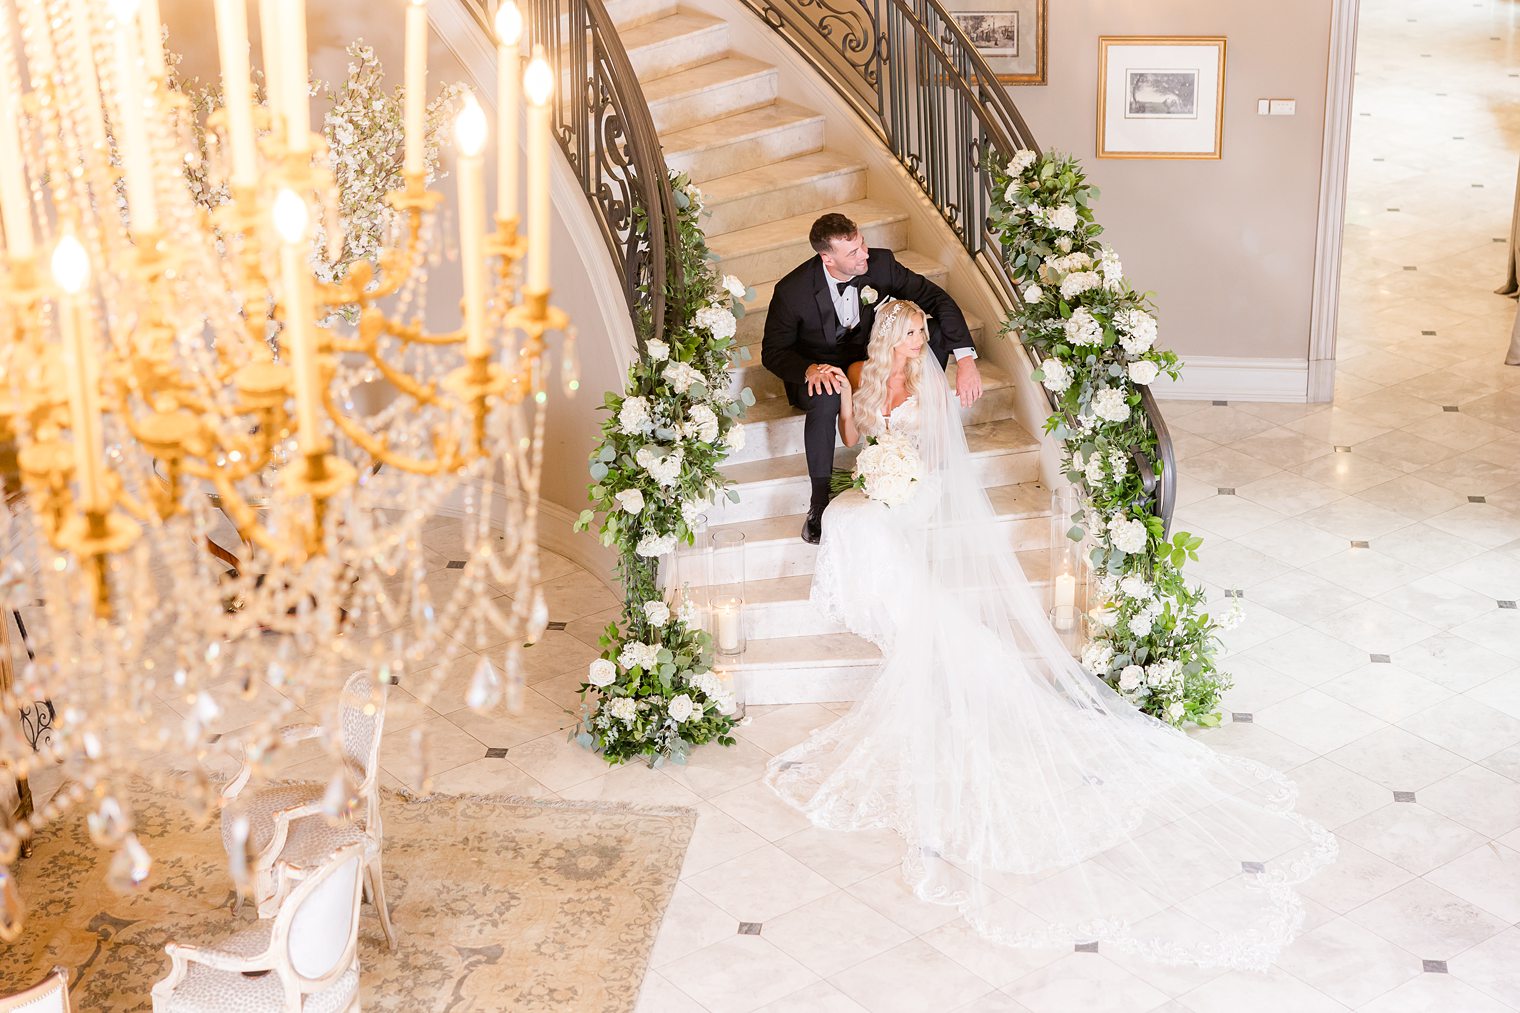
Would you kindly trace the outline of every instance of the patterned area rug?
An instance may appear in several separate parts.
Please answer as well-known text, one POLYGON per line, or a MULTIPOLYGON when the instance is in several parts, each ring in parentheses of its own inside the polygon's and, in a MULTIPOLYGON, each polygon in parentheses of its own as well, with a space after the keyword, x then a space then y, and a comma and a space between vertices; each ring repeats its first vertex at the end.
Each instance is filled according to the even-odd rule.
MULTIPOLYGON (((384 799, 386 887, 399 942, 396 952, 386 950, 375 915, 365 906, 360 929, 363 1009, 392 1011, 632 1011, 653 943, 679 873, 696 818, 689 809, 632 807, 611 803, 546 802, 500 797, 438 795, 423 800, 388 792, 384 799)), ((145 786, 133 798, 139 834, 155 859, 149 888, 129 896, 115 895, 105 883, 110 856, 90 842, 82 814, 56 823, 15 871, 29 909, 25 934, 13 946, 0 946, 0 995, 32 983, 55 963, 72 968, 75 1009, 112 1012, 151 1009, 150 987, 169 970, 165 941, 210 942, 242 924, 231 915, 232 891, 217 827, 199 828, 176 800, 145 786)))

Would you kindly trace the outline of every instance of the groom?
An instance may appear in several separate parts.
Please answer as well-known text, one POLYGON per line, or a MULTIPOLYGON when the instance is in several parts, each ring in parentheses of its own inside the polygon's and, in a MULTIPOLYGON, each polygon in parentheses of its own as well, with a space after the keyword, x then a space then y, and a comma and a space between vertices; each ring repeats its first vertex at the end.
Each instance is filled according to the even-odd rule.
POLYGON ((976 352, 962 312, 948 294, 922 276, 899 264, 890 249, 868 248, 856 224, 842 214, 830 213, 815 220, 808 239, 818 256, 804 262, 776 283, 763 333, 762 364, 783 381, 791 405, 807 413, 804 430, 805 451, 811 486, 810 507, 801 532, 805 542, 819 543, 822 512, 828 503, 841 389, 848 382, 845 371, 853 363, 864 360, 877 306, 888 297, 916 302, 930 317, 930 345, 943 367, 952 352, 957 359, 956 388, 961 404, 969 407, 982 395, 982 382, 975 363, 976 352))

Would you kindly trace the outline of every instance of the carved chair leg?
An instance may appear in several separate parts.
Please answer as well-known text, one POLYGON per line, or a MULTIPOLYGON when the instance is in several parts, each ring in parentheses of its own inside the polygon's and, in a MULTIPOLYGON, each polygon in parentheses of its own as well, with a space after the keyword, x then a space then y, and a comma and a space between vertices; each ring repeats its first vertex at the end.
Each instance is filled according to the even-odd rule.
POLYGON ((366 867, 366 884, 367 891, 379 917, 382 930, 390 950, 394 951, 396 947, 395 932, 391 921, 384 890, 381 860, 377 855, 366 867))

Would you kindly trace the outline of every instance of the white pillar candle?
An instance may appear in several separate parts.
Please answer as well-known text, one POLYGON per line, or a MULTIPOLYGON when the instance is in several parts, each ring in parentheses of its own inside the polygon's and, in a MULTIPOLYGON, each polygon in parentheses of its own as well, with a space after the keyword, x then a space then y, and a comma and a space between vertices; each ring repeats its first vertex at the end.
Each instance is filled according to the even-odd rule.
POLYGON ((739 649, 741 616, 738 606, 724 605, 715 607, 716 640, 719 651, 726 653, 733 653, 739 649))
POLYGON ((1062 573, 1056 577, 1054 584, 1054 603, 1057 608, 1069 608, 1074 606, 1075 601, 1076 581, 1075 576, 1069 573, 1062 573))
POLYGON ((135 51, 139 35, 137 20, 139 0, 111 0, 115 22, 112 33, 115 58, 116 89, 121 121, 117 126, 117 140, 125 169, 131 230, 134 236, 157 232, 158 223, 151 154, 146 126, 144 89, 135 51))
POLYGON ((460 233, 461 268, 463 282, 466 354, 473 358, 488 355, 484 324, 485 261, 484 257, 485 211, 483 153, 486 141, 487 125, 485 114, 472 92, 467 94, 456 124, 456 137, 458 152, 458 206, 460 233))
POLYGON ((234 188, 251 188, 257 185, 255 141, 252 114, 252 102, 246 0, 214 0, 218 43, 232 161, 231 182, 234 188))
POLYGON ((303 154, 310 150, 310 104, 308 81, 306 14, 305 0, 275 0, 279 5, 278 30, 280 37, 277 43, 281 50, 280 64, 284 72, 280 87, 286 126, 286 145, 289 152, 303 154))
POLYGON ((521 74, 520 43, 522 31, 521 11, 513 0, 502 0, 495 19, 497 35, 498 71, 497 113, 498 131, 497 217, 510 220, 518 216, 519 154, 519 118, 521 114, 521 74))
POLYGON ((405 29, 404 124, 405 140, 403 169, 407 175, 419 175, 425 172, 424 146, 427 52, 427 19, 426 0, 408 0, 405 16, 405 29))
POLYGON ((539 47, 524 76, 524 89, 529 102, 527 113, 528 139, 527 137, 529 237, 527 288, 529 292, 546 292, 549 286, 550 227, 552 208, 549 194, 551 133, 549 103, 553 90, 552 72, 539 47))
POLYGON ((6 249, 11 257, 22 259, 34 256, 35 243, 31 213, 30 191, 26 175, 20 132, 20 94, 12 88, 10 81, 0 81, 0 222, 4 226, 6 249))
POLYGON ((85 509, 104 509, 104 450, 100 414, 97 364, 89 347, 83 318, 84 290, 89 278, 89 262, 82 245, 70 234, 65 234, 55 248, 51 263, 54 279, 61 293, 58 315, 68 377, 69 408, 76 476, 79 486, 80 502, 85 509))
POLYGON ((281 336, 282 354, 289 356, 293 368, 297 406, 298 444, 303 454, 309 455, 327 449, 320 425, 320 380, 313 328, 313 303, 311 277, 307 262, 310 241, 307 233, 309 214, 306 204, 292 189, 282 189, 276 197, 273 210, 275 228, 281 239, 280 261, 285 313, 285 328, 281 336))
POLYGON ((140 20, 143 59, 147 73, 151 78, 162 80, 166 78, 166 65, 163 38, 163 27, 158 0, 142 0, 140 20))
POLYGON ((280 6, 281 0, 257 0, 260 31, 266 109, 277 137, 283 137, 275 120, 283 116, 284 100, 281 90, 284 74, 279 43, 280 6))

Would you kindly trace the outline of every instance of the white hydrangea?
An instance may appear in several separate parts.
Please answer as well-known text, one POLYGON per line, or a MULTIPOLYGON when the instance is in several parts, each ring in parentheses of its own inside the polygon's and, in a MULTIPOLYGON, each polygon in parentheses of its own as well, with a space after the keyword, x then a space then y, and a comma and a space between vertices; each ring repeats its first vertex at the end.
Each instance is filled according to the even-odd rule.
POLYGON ((722 279, 722 287, 733 299, 743 299, 746 294, 747 288, 742 280, 733 275, 725 275, 722 279))
POLYGON ((689 628, 696 624, 700 618, 699 608, 690 598, 682 601, 676 612, 678 621, 689 628))
POLYGON ((1144 523, 1139 520, 1125 518, 1122 514, 1114 517, 1108 524, 1110 539, 1115 547, 1127 554, 1138 553, 1144 549, 1148 540, 1148 531, 1144 523))
POLYGON ((719 421, 712 408, 704 404, 696 404, 688 411, 688 418, 692 426, 695 437, 705 443, 714 443, 719 437, 719 421))
POLYGON ((636 553, 642 557, 655 558, 665 555, 674 549, 676 540, 675 535, 657 536, 650 534, 643 537, 636 546, 636 553))
POLYGON ((651 447, 642 447, 635 454, 636 463, 641 467, 661 486, 670 486, 678 483, 684 460, 684 452, 678 448, 661 457, 651 447))
POLYGON ((1108 387, 1097 392, 1092 399, 1091 406, 1093 413, 1098 417, 1108 421, 1117 423, 1126 421, 1130 415, 1130 408, 1122 388, 1108 387))
POLYGON ((1042 383, 1044 387, 1053 392, 1060 393, 1068 389, 1072 381, 1072 374, 1068 367, 1061 361, 1053 358, 1048 358, 1043 361, 1040 368, 1043 375, 1042 383))
POLYGON ((1038 157, 1034 151, 1029 149, 1017 149, 1008 163, 1007 172, 1013 176, 1020 176, 1027 169, 1037 161, 1038 157))
POLYGON ((1118 610, 1111 604, 1106 602, 1090 610, 1089 615, 1090 619, 1098 626, 1107 629, 1112 629, 1117 625, 1119 614, 1118 610))
POLYGON ((632 396, 625 399, 619 411, 619 426, 622 432, 628 435, 641 435, 649 432, 654 428, 648 400, 641 396, 632 396))
POLYGON ((1104 246, 1099 259, 1099 269, 1103 277, 1104 286, 1110 290, 1118 289, 1123 279, 1122 264, 1116 252, 1112 247, 1104 246))
POLYGON ((692 676, 689 681, 692 688, 701 693, 709 699, 715 699, 722 694, 722 682, 712 671, 702 671, 692 676))
POLYGON ((1158 365, 1148 360, 1136 360, 1128 364, 1128 376, 1133 383, 1144 386, 1154 382, 1159 372, 1158 365))
POLYGON ((1075 345, 1100 345, 1103 339, 1103 330, 1101 325, 1086 308, 1077 308, 1065 323, 1064 328, 1068 340, 1075 345))
POLYGON ((1127 597, 1137 600, 1149 600, 1153 593, 1152 585, 1140 575, 1131 575, 1123 578, 1119 583, 1119 587, 1127 597))
POLYGON ((1131 634, 1138 637, 1148 636, 1152 631, 1154 619, 1151 614, 1143 609, 1130 617, 1126 624, 1131 634))
POLYGON ((723 442, 729 451, 739 451, 745 447, 746 439, 743 424, 735 422, 724 436, 723 442))
POLYGON ((1043 298, 1044 293, 1042 288, 1037 283, 1022 287, 1021 293, 1025 303, 1030 305, 1040 302, 1043 298))
POLYGON ((1170 704, 1167 709, 1167 713, 1173 722, 1180 721, 1185 712, 1185 704, 1180 699, 1170 704))
POLYGON ((612 662, 606 659, 599 658, 590 664, 587 681, 592 685, 600 688, 609 685, 615 680, 617 672, 616 667, 612 662))
POLYGON ((1074 272, 1090 270, 1093 266, 1094 262, 1090 255, 1084 252, 1074 252, 1058 258, 1053 258, 1046 261, 1044 266, 1056 274, 1066 274, 1074 272))
POLYGON ((645 505, 645 501, 642 491, 638 489, 629 489, 618 492, 614 497, 621 508, 627 513, 636 515, 642 511, 645 505))
POLYGON ((636 641, 630 641, 624 644, 619 654, 618 661, 625 670, 637 667, 647 671, 657 664, 659 650, 657 646, 636 641))
POLYGON ((689 695, 683 693, 677 695, 670 700, 668 707, 668 713, 671 719, 677 723, 684 722, 692 716, 694 709, 693 701, 689 695))
POLYGON ((651 361, 660 362, 668 360, 670 352, 670 348, 669 344, 659 339, 649 339, 646 343, 646 351, 651 361))
POLYGON ((653 625, 659 627, 665 626, 670 620, 671 612, 666 602, 657 599, 644 602, 643 609, 647 620, 653 625))
POLYGON ((684 501, 679 508, 683 521, 690 527, 694 526, 698 521, 712 506, 711 502, 704 497, 692 500, 684 501))
POLYGON ((1157 337, 1157 324, 1155 318, 1142 310, 1135 308, 1127 308, 1115 315, 1114 324, 1120 335, 1120 343, 1130 356, 1137 357, 1144 354, 1154 343, 1157 337))
POLYGON ((1144 669, 1138 665, 1131 664, 1125 667, 1120 674, 1119 683, 1119 688, 1126 692, 1132 692, 1140 688, 1144 683, 1144 669))
POLYGON ((702 382, 703 378, 701 373, 687 362, 671 361, 666 365, 661 374, 677 394, 684 394, 695 384, 702 382))
POLYGON ((1063 298, 1071 300, 1085 292, 1101 287, 1102 281, 1100 275, 1095 272, 1087 271, 1069 274, 1062 281, 1060 285, 1060 291, 1063 298))
POLYGON ((627 697, 617 697, 607 702, 606 709, 615 719, 627 725, 632 725, 637 715, 637 705, 633 698, 627 697))
MULTIPOLYGON (((1097 588, 1099 596, 1105 598, 1112 598, 1118 589, 1119 579, 1113 574, 1104 573, 1097 579, 1097 588)), ((1092 525, 1091 518, 1088 525, 1092 525)))
POLYGON ((1057 249, 1064 253, 1070 253, 1074 244, 1071 236, 1067 235, 1062 235, 1056 241, 1057 249))
POLYGON ((1180 682, 1181 669, 1175 660, 1167 659, 1154 663, 1146 668, 1146 682, 1150 687, 1159 689, 1169 686, 1174 682, 1180 682))
POLYGON ((1104 479, 1103 459, 1101 454, 1095 454, 1083 465, 1082 470, 1089 485, 1100 485, 1104 479))
POLYGON ((1128 471, 1130 459, 1128 453, 1120 448, 1114 448, 1108 455, 1109 466, 1116 481, 1122 480, 1128 471))
POLYGON ((1097 675, 1105 675, 1111 667, 1114 656, 1113 648, 1107 644, 1096 642, 1091 642, 1084 648, 1081 660, 1082 666, 1097 675))
POLYGON ((709 305, 698 310, 692 319, 697 328, 710 332, 715 339, 724 339, 733 337, 737 327, 737 319, 730 309, 717 305, 709 305))
POLYGON ((1079 216, 1076 207, 1071 204, 1062 204, 1050 210, 1048 218, 1051 227, 1063 232, 1071 233, 1079 224, 1079 216))

